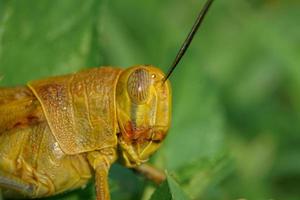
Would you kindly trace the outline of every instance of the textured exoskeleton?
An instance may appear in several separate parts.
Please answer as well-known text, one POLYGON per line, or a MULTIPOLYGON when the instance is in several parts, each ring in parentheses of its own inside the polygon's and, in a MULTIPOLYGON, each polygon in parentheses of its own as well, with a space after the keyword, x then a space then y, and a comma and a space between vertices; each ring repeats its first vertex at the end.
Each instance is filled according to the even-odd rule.
POLYGON ((44 79, 30 82, 25 87, 7 88, 0 88, 0 183, 4 196, 26 198, 33 198, 49 196, 84 186, 91 177, 95 177, 97 199, 109 199, 109 191, 107 177, 110 166, 118 159, 127 167, 135 167, 146 161, 152 153, 156 151, 165 137, 170 124, 170 117, 171 95, 169 81, 162 83, 164 75, 159 69, 152 66, 139 65, 123 70, 118 68, 104 67, 91 69, 72 74, 44 79))

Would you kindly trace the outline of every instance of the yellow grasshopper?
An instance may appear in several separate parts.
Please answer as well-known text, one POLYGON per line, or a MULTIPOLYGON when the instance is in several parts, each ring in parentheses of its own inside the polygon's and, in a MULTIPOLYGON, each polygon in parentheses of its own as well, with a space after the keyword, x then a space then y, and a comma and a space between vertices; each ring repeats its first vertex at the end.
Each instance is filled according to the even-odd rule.
POLYGON ((126 167, 133 168, 159 184, 165 177, 149 165, 144 164, 148 159, 160 146, 165 137, 170 126, 171 106, 171 88, 168 79, 187 49, 213 1, 208 0, 202 9, 192 29, 177 55, 166 76, 160 69, 150 65, 138 65, 125 70, 116 68, 106 67, 95 68, 72 74, 54 77, 30 82, 25 87, 5 88, 0 88, 0 185, 4 197, 13 198, 36 198, 50 196, 85 186, 91 177, 95 177, 96 196, 98 200, 110 200, 108 181, 109 168, 117 159, 126 167))

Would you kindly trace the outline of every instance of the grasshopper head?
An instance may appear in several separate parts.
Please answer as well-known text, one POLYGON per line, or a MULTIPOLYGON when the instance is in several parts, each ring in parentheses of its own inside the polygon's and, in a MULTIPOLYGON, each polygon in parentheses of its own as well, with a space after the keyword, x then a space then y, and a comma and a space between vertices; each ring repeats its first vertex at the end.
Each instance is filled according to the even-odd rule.
POLYGON ((117 115, 119 127, 119 132, 118 139, 122 157, 124 159, 126 167, 133 167, 148 159, 150 155, 154 153, 159 147, 166 135, 170 124, 171 100, 171 96, 170 85, 168 79, 171 75, 185 53, 193 39, 211 5, 214 0, 207 0, 200 12, 190 32, 178 52, 166 75, 163 74, 159 69, 152 66, 146 66, 144 65, 132 67, 126 70, 124 70, 120 76, 117 86, 116 100, 117 104, 117 115))
POLYGON ((171 99, 171 90, 169 81, 163 82, 165 76, 161 70, 152 66, 141 65, 125 69, 120 76, 117 86, 116 100, 117 108, 117 115, 120 133, 119 132, 118 139, 122 158, 126 167, 132 167, 140 164, 148 159, 150 155, 154 153, 160 146, 166 135, 170 125, 171 99))

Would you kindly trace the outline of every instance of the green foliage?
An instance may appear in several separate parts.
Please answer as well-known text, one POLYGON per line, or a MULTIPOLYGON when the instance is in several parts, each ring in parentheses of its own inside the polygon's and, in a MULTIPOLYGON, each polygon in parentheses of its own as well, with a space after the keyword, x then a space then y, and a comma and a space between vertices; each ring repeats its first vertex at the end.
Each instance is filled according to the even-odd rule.
MULTIPOLYGON (((230 0, 224 1, 216 0, 202 27, 184 58, 171 78, 173 89, 173 115, 172 126, 168 136, 162 147, 150 161, 155 165, 173 173, 180 186, 174 186, 172 177, 159 188, 152 198, 159 199, 156 195, 160 192, 168 191, 174 194, 183 190, 193 199, 283 199, 290 200, 299 198, 300 174, 300 161, 298 157, 300 152, 300 56, 299 2, 295 0, 230 0)), ((100 0, 48 0, 34 1, 0 0, 0 86, 12 86, 24 84, 30 80, 77 71, 83 68, 107 65, 127 67, 138 64, 153 64, 166 70, 172 61, 204 1, 156 0, 116 0, 112 1, 100 0)), ((121 200, 132 199, 149 200, 156 187, 128 169, 117 164, 110 170, 110 178, 112 198, 121 200)), ((94 199, 94 190, 92 181, 86 189, 76 191, 50 198, 63 200, 94 199)))
POLYGON ((189 200, 189 197, 181 190, 179 186, 173 178, 169 175, 168 174, 167 178, 152 195, 150 200, 189 200))

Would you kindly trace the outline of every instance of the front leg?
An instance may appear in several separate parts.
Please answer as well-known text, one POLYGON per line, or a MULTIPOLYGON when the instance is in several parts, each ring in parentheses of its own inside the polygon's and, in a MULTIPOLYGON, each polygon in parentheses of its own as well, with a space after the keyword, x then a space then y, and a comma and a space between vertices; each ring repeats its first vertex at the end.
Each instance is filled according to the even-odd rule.
POLYGON ((133 170, 144 176, 151 181, 159 185, 160 184, 166 179, 166 176, 164 172, 150 165, 151 164, 144 163, 144 164, 134 167, 133 170))
POLYGON ((99 151, 92 152, 88 154, 88 159, 90 164, 93 168, 95 171, 95 182, 96 194, 97 200, 109 200, 110 198, 109 186, 108 181, 108 175, 111 164, 116 160, 116 154, 115 150, 110 148, 111 149, 106 149, 99 151))

